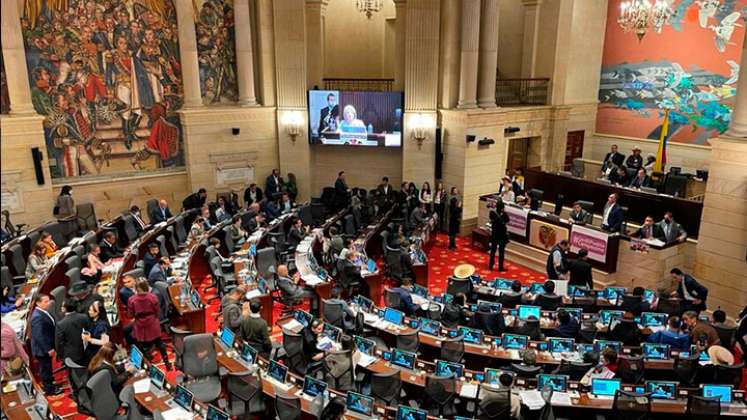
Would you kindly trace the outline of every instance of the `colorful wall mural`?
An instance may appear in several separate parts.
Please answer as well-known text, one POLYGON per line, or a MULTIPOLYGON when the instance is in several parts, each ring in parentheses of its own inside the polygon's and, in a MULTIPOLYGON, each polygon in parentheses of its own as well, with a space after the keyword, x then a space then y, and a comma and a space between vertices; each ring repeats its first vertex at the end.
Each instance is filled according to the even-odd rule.
POLYGON ((26 0, 21 24, 24 38, 33 105, 38 113, 45 116, 44 126, 51 173, 54 178, 90 176, 121 173, 134 170, 143 171, 184 165, 181 129, 176 111, 182 106, 183 101, 175 11, 171 0, 26 0))
POLYGON ((671 0, 672 17, 659 34, 650 30, 639 43, 634 33, 624 33, 617 21, 621 0, 611 0, 609 3, 599 98, 600 103, 597 118, 597 133, 641 138, 658 139, 665 109, 670 109, 669 141, 696 144, 708 144, 708 140, 725 131, 729 125, 734 104, 747 14, 747 0, 671 0))
POLYGON ((235 39, 233 5, 233 0, 194 0, 196 12, 196 30, 201 90, 203 101, 206 105, 220 103, 232 103, 238 101, 238 90, 236 70, 235 39))

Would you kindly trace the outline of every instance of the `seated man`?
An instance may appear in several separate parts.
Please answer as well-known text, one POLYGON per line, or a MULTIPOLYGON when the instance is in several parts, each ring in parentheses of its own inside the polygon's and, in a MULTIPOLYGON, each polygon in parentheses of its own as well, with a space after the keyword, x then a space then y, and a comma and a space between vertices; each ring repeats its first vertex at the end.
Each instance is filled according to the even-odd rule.
POLYGON ((656 332, 650 335, 647 340, 649 343, 668 344, 673 349, 682 351, 686 351, 689 349, 690 341, 689 334, 682 332, 680 318, 676 316, 670 316, 667 321, 667 328, 656 332))
POLYGON ((288 267, 283 264, 277 267, 277 284, 282 294, 295 300, 309 299, 312 314, 318 314, 319 308, 319 297, 315 291, 311 288, 305 288, 299 285, 300 275, 297 271, 291 279, 289 275, 288 267))
POLYGON ((630 181, 629 185, 630 187, 639 189, 643 187, 649 187, 650 183, 650 179, 646 173, 646 169, 642 168, 637 170, 637 175, 630 181))
POLYGON ((648 302, 643 299, 646 290, 642 287, 638 286, 633 289, 632 294, 632 300, 630 296, 624 296, 622 301, 621 310, 631 312, 635 316, 639 316, 643 312, 647 312, 651 311, 651 306, 648 302))
POLYGON ((591 225, 593 221, 593 214, 592 214, 584 209, 578 201, 573 204, 573 209, 571 210, 569 220, 571 223, 584 225, 583 224, 591 225))
POLYGON ((272 344, 268 332, 269 328, 267 323, 261 316, 262 303, 259 299, 254 299, 249 302, 245 302, 242 307, 242 313, 241 322, 239 328, 239 332, 242 339, 257 350, 260 355, 264 357, 268 357, 272 349, 272 344))
POLYGON ((162 256, 160 253, 160 248, 158 242, 150 242, 148 245, 148 250, 142 259, 143 263, 143 272, 146 277, 149 275, 152 269, 158 262, 162 256))
MULTIPOLYGON (((515 420, 520 418, 521 404, 521 399, 518 393, 518 388, 513 388, 512 386, 514 378, 511 374, 503 372, 498 378, 499 382, 498 390, 509 390, 509 401, 505 401, 510 404, 510 417, 515 420)), ((486 405, 490 403, 492 398, 495 398, 493 393, 487 393, 487 395, 480 395, 479 400, 481 405, 486 405)))
POLYGON ((342 308, 343 314, 343 325, 345 331, 349 331, 353 329, 356 315, 355 314, 348 305, 346 301, 341 298, 342 292, 341 288, 337 287, 333 287, 330 293, 330 298, 326 301, 328 304, 337 305, 339 304, 342 308))
POLYGON ((323 360, 325 355, 324 351, 318 348, 319 341, 324 328, 324 323, 320 318, 315 318, 309 326, 303 329, 301 333, 303 337, 303 350, 309 362, 305 374, 313 376, 315 372, 316 372, 323 367, 323 360))
POLYGON ((683 323, 686 325, 690 332, 691 344, 696 345, 699 351, 707 350, 710 347, 716 345, 720 345, 720 339, 715 329, 709 324, 698 319, 698 313, 694 311, 686 311, 682 316, 683 323))
POLYGON ((467 321, 470 317, 470 313, 465 307, 466 298, 463 292, 454 296, 451 302, 445 304, 441 316, 441 323, 448 328, 453 328, 459 325, 468 325, 467 321))
POLYGON ((607 336, 610 340, 623 342, 622 343, 627 346, 638 346, 642 340, 643 336, 636 323, 634 315, 630 312, 625 312, 622 319, 615 324, 607 336))
POLYGON ((641 239, 651 239, 662 238, 663 234, 660 229, 659 225, 654 223, 653 217, 649 215, 645 217, 644 223, 639 229, 634 232, 633 237, 641 239))
POLYGON ((122 257, 123 253, 121 249, 117 246, 116 241, 116 234, 112 231, 107 231, 104 235, 102 242, 100 244, 101 251, 100 258, 101 262, 105 264, 111 259, 114 258, 122 257))
POLYGON ((525 320, 521 320, 517 319, 515 322, 514 333, 520 335, 525 335, 530 337, 530 340, 534 341, 544 339, 540 327, 540 323, 538 318, 532 315, 525 320))
POLYGON ((580 331, 580 326, 576 319, 567 312, 560 309, 557 314, 558 325, 553 331, 551 335, 552 337, 569 338, 577 338, 580 331))
POLYGON ((558 295, 554 293, 555 288, 555 284, 552 280, 548 280, 543 284, 544 293, 539 294, 535 297, 534 302, 535 305, 540 306, 543 310, 547 310, 554 311, 562 302, 558 295))
POLYGON ((153 266, 150 273, 148 275, 148 281, 152 288, 156 282, 163 282, 169 284, 168 278, 172 275, 170 265, 171 265, 170 261, 168 257, 162 257, 159 261, 159 263, 153 266))
POLYGON ((128 274, 123 277, 123 286, 119 290, 120 301, 126 309, 127 307, 127 303, 130 297, 136 294, 136 288, 135 290, 136 281, 135 277, 128 274))
POLYGON ((499 296, 498 301, 505 307, 512 308, 522 303, 522 286, 520 281, 516 280, 511 284, 511 291, 502 291, 501 295, 499 296))
POLYGON ((426 216, 425 203, 419 203, 419 205, 413 209, 410 214, 409 221, 410 227, 413 229, 421 225, 424 221, 426 216))
POLYGON ((712 317, 712 321, 711 325, 714 327, 719 327, 725 329, 736 329, 737 327, 736 323, 732 321, 727 319, 726 312, 720 309, 718 309, 713 312, 712 317))
POLYGON ((623 166, 619 166, 616 170, 612 171, 608 177, 608 180, 613 184, 623 186, 627 186, 629 183, 629 181, 626 168, 623 166))
POLYGON ((286 246, 290 249, 295 249, 301 241, 303 241, 306 235, 309 231, 308 227, 304 227, 301 218, 296 218, 293 225, 289 231, 287 237, 286 242, 286 246))
POLYGON ((149 215, 151 223, 154 224, 164 222, 171 218, 172 214, 169 208, 166 200, 160 199, 157 207, 153 208, 151 213, 149 215))
POLYGON ((400 295, 400 308, 394 308, 400 310, 409 316, 413 316, 420 310, 420 306, 414 303, 411 295, 413 288, 412 278, 405 277, 402 281, 402 285, 391 290, 400 295))

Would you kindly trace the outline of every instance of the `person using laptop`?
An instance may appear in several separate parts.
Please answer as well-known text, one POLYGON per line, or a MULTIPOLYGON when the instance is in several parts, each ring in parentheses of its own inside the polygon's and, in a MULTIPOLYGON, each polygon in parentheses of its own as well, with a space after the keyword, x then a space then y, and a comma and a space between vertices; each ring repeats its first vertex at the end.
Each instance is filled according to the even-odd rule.
POLYGON ((552 337, 569 338, 577 338, 580 331, 580 326, 574 317, 572 317, 570 313, 562 310, 557 312, 558 325, 553 331, 551 335, 552 337))
POLYGON ((317 314, 319 310, 319 297, 313 288, 305 288, 299 285, 300 279, 300 275, 297 271, 292 278, 289 276, 289 271, 287 265, 282 264, 277 267, 277 285, 283 295, 293 298, 295 300, 309 299, 310 303, 311 312, 317 314))
POLYGON ((591 368, 584 376, 580 382, 586 386, 590 386, 592 378, 599 378, 610 379, 615 377, 617 366, 618 355, 616 351, 610 348, 605 348, 602 352, 602 357, 599 364, 591 368))
POLYGON ((310 362, 307 368, 307 374, 312 374, 322 367, 322 362, 325 355, 324 351, 319 349, 318 346, 324 327, 324 323, 321 319, 315 318, 308 327, 306 327, 302 330, 303 342, 303 347, 304 353, 309 361, 310 362))
MULTIPOLYGON (((521 408, 521 399, 518 393, 519 389, 512 387, 514 378, 511 374, 503 372, 499 375, 498 380, 499 381, 498 390, 509 390, 510 413, 511 419, 519 419, 521 408)), ((487 395, 480 395, 479 401, 480 401, 482 405, 488 405, 493 398, 499 398, 495 393, 487 393, 487 395)))
POLYGON ((400 310, 409 316, 413 316, 420 311, 420 306, 414 303, 411 294, 413 290, 413 282, 411 278, 406 277, 402 279, 402 285, 392 289, 392 292, 396 293, 400 295, 400 308, 392 308, 400 310))
POLYGON ((255 348, 261 356, 268 357, 272 349, 272 344, 268 332, 269 328, 267 323, 261 316, 262 305, 260 300, 256 299, 250 301, 243 304, 242 311, 242 320, 238 329, 240 337, 248 344, 255 348))
POLYGON ((466 298, 465 293, 459 293, 454 296, 452 300, 444 305, 441 317, 441 322, 445 327, 450 328, 456 327, 458 325, 467 325, 468 318, 471 318, 471 313, 465 308, 466 298))
POLYGON ((512 308, 521 303, 523 298, 521 281, 515 280, 511 285, 510 291, 503 291, 499 297, 498 302, 502 304, 504 308, 505 307, 512 308))
POLYGON ((540 327, 540 323, 538 318, 534 315, 530 315, 526 320, 516 319, 514 329, 514 333, 520 335, 525 335, 530 337, 530 340, 540 340, 543 336, 540 327))
POLYGON ((682 332, 680 318, 677 316, 670 316, 667 321, 667 325, 666 329, 658 331, 650 335, 647 340, 649 343, 668 344, 672 349, 677 350, 684 351, 688 350, 690 343, 690 338, 688 332, 682 332))
POLYGON ((116 364, 114 360, 114 356, 116 352, 116 348, 112 342, 106 342, 98 351, 91 360, 87 367, 89 378, 103 370, 109 371, 110 375, 110 383, 115 395, 119 395, 130 375, 136 371, 135 366, 129 366, 127 370, 123 369, 116 364))
POLYGON ((636 323, 634 315, 630 312, 625 312, 622 318, 617 322, 608 335, 608 339, 614 341, 621 341, 624 345, 631 346, 638 346, 642 340, 643 336, 636 323))

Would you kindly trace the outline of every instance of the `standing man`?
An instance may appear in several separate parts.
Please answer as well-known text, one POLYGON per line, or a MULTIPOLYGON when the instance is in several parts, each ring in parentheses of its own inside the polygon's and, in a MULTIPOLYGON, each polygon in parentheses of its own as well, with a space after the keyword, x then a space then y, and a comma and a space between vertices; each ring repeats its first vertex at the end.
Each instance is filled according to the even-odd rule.
POLYGON ((496 209, 490 212, 491 228, 490 254, 489 263, 489 271, 493 270, 496 251, 497 249, 499 253, 499 272, 507 271, 504 266, 505 254, 505 248, 509 240, 507 229, 507 225, 509 221, 509 217, 504 210, 505 209, 504 205, 500 200, 496 204, 496 209))
POLYGON ((451 193, 451 198, 449 204, 449 239, 448 250, 456 250, 456 237, 459 232, 462 214, 462 201, 457 188, 452 186, 451 193))
POLYGON ((546 267, 548 280, 565 280, 568 266, 566 255, 570 247, 569 241, 564 239, 554 246, 552 247, 548 256, 546 267))
POLYGON ((623 211, 620 205, 617 203, 618 199, 618 193, 613 193, 608 197, 608 201, 605 205, 603 211, 602 230, 609 232, 619 232, 624 218, 623 211))
POLYGON ((678 242, 684 242, 687 238, 687 232, 678 223, 674 221, 672 211, 667 211, 664 216, 663 220, 658 223, 660 237, 657 237, 668 244, 678 242))
POLYGON ((601 170, 603 175, 607 176, 614 167, 618 167, 623 165, 625 156, 618 152, 618 146, 615 144, 613 144, 610 151, 605 156, 601 170))
POLYGON ((283 181, 279 174, 279 169, 273 169, 270 175, 266 179, 265 192, 271 200, 277 192, 278 194, 281 190, 281 186, 283 185, 283 181))
POLYGON ((568 262, 568 269, 570 277, 569 284, 570 285, 586 287, 590 290, 593 288, 592 266, 588 260, 588 250, 584 249, 580 249, 578 253, 578 259, 568 262))
POLYGON ((336 209, 341 209, 347 206, 350 199, 349 190, 347 185, 344 171, 340 171, 334 185, 335 191, 335 195, 336 209))
POLYGON ((183 201, 182 205, 184 210, 188 210, 200 208, 205 204, 207 196, 207 192, 205 188, 200 188, 197 193, 194 193, 186 197, 183 201))
POLYGON ((327 96, 327 106, 320 110, 320 118, 318 132, 320 134, 326 131, 333 132, 337 130, 339 119, 339 106, 337 103, 337 96, 333 93, 329 93, 327 96))
POLYGON ((253 182, 244 192, 244 201, 247 208, 253 204, 261 202, 263 198, 263 193, 261 189, 253 182))
POLYGON ((55 320, 49 312, 51 301, 49 295, 40 293, 37 298, 35 308, 32 315, 31 322, 31 328, 33 332, 31 339, 32 356, 37 359, 38 370, 38 374, 43 386, 45 394, 50 395, 58 395, 63 391, 55 386, 53 377, 52 362, 52 355, 54 354, 55 334, 55 320))
POLYGON ((683 310, 700 312, 706 309, 706 301, 708 293, 708 289, 688 274, 684 274, 679 268, 673 268, 670 272, 671 277, 677 284, 677 289, 671 293, 671 297, 679 297, 682 301, 683 310))
POLYGON ((55 345, 58 359, 63 361, 67 358, 80 365, 85 366, 90 362, 86 358, 83 343, 82 335, 87 331, 90 336, 91 325, 91 321, 87 313, 77 313, 77 302, 69 298, 65 303, 65 317, 58 322, 55 334, 55 345))
POLYGON ((392 187, 389 183, 389 178, 385 176, 382 179, 382 183, 378 185, 377 190, 378 205, 381 212, 388 210, 393 200, 394 194, 392 187))

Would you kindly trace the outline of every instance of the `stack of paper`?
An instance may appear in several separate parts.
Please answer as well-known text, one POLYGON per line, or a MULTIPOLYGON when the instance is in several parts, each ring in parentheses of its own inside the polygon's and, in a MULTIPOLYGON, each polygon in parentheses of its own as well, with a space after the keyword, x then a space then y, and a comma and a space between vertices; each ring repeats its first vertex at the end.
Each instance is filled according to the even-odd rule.
POLYGON ((474 384, 467 382, 463 382, 459 393, 461 397, 472 399, 476 398, 477 396, 478 386, 474 384))
POLYGON ((539 410, 545 406, 545 402, 540 392, 536 390, 523 390, 519 392, 522 402, 525 405, 531 410, 539 410))

